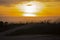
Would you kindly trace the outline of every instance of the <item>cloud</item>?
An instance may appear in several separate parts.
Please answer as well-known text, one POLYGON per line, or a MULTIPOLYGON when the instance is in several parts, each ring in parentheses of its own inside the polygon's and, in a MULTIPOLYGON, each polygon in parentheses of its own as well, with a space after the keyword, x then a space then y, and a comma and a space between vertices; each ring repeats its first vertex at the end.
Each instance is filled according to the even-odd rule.
MULTIPOLYGON (((0 5, 5 5, 5 6, 8 6, 12 4, 15 4, 24 1, 25 2, 25 1, 31 1, 31 0, 0 0, 0 5)), ((44 0, 37 0, 37 1, 43 1, 44 2, 44 0)), ((50 2, 51 0, 49 0, 50 2)), ((45 1, 46 2, 46 0, 45 1)), ((32 0, 33 1, 33 0, 32 0)))
MULTIPOLYGON (((16 4, 16 3, 19 3, 19 2, 24 1, 25 2, 25 1, 31 1, 31 0, 0 0, 0 5, 10 5, 10 4, 16 4)), ((37 0, 37 1, 43 1, 44 2, 44 1, 47 2, 50 1, 51 2, 51 0, 49 0, 47 1, 47 0, 37 0)), ((53 0, 54 2, 58 0, 53 0)), ((32 0, 33 1, 33 0, 32 0)))
POLYGON ((22 1, 28 1, 26 0, 0 0, 0 5, 10 6, 8 5, 13 4, 14 4, 18 3, 22 1))

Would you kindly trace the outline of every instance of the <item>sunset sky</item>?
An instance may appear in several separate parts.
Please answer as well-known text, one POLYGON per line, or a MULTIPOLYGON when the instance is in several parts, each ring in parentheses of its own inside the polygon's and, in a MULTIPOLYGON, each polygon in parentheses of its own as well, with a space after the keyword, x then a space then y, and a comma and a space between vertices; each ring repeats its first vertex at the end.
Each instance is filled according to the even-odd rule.
MULTIPOLYGON (((38 0, 38 1, 37 0, 0 0, 0 21, 8 21, 8 22, 13 22, 14 21, 14 22, 18 22, 20 19, 23 20, 25 22, 24 20, 28 21, 27 20, 34 20, 35 19, 35 17, 37 17, 37 20, 38 18, 42 20, 45 18, 42 19, 38 17, 45 17, 45 16, 49 16, 48 20, 52 16, 52 17, 56 17, 59 18, 57 16, 60 16, 60 1, 56 1, 56 0, 48 0, 47 2, 46 0, 38 0), (29 17, 27 16, 27 19, 26 16, 23 16, 23 14, 25 14, 25 12, 24 11, 21 11, 21 7, 20 7, 22 4, 24 4, 24 3, 29 3, 29 2, 32 2, 32 1, 39 2, 40 4, 39 5, 40 5, 41 9, 39 9, 40 10, 34 13, 36 16, 34 16, 34 19, 33 18, 32 16, 30 16, 29 17), (23 20, 23 17, 25 17, 24 20, 23 20), (18 19, 18 21, 15 20, 18 19), (43 5, 41 6, 41 5, 43 5), (42 4, 41 3, 42 3, 42 4), (30 18, 31 17, 31 18, 30 18), (25 18, 26 18, 26 19, 25 18), (29 19, 30 18, 30 19, 29 19)), ((53 18, 54 20, 55 18, 53 18)), ((38 9, 37 9, 38 10, 38 9)))

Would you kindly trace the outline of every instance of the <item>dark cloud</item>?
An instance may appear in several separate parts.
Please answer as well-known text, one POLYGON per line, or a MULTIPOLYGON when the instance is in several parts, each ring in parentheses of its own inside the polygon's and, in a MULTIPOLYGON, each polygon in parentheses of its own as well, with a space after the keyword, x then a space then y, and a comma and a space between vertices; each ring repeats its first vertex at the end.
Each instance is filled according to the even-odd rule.
MULTIPOLYGON (((9 4, 16 4, 23 1, 23 2, 28 1, 35 1, 33 0, 0 0, 0 5, 9 6, 11 5, 9 4)), ((50 2, 53 0, 47 0, 49 1, 45 0, 35 0, 38 1, 46 2, 50 2)), ((56 1, 57 0, 55 0, 52 1, 56 1)))
POLYGON ((4 5, 7 6, 5 5, 9 6, 10 4, 14 4, 18 3, 22 1, 28 1, 26 0, 0 0, 0 5, 4 5))
MULTIPOLYGON (((0 0, 0 5, 5 5, 9 6, 10 4, 14 4, 24 1, 22 2, 29 1, 35 1, 33 0, 0 0)), ((39 1, 44 1, 42 0, 36 0, 39 1)))
MULTIPOLYGON (((32 1, 30 0, 0 0, 0 5, 3 5, 7 6, 5 5, 9 6, 10 4, 14 4, 24 1, 22 2, 28 1, 32 1)), ((45 1, 43 0, 36 0, 39 1, 45 1)), ((35 0, 31 0, 33 1, 35 0)))
MULTIPOLYGON (((19 3, 19 2, 24 1, 24 2, 27 1, 32 1, 30 0, 0 0, 0 5, 7 5, 19 3)), ((39 1, 44 1, 42 2, 46 1, 44 2, 52 1, 52 0, 36 0, 39 1)), ((53 1, 57 1, 58 0, 54 0, 53 1)), ((31 0, 33 1, 35 0, 31 0)))

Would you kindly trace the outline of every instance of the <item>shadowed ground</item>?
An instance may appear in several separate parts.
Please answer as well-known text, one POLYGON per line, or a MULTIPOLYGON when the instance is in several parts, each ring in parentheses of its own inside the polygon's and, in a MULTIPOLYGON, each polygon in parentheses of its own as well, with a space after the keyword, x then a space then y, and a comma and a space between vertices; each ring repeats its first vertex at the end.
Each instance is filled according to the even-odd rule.
POLYGON ((48 35, 21 35, 19 36, 2 36, 1 35, 0 40, 60 40, 60 36, 48 35))
POLYGON ((0 32, 0 40, 60 40, 60 24, 46 24, 42 23, 40 24, 36 23, 38 24, 28 24, 20 26, 16 26, 16 27, 2 32, 0 32))

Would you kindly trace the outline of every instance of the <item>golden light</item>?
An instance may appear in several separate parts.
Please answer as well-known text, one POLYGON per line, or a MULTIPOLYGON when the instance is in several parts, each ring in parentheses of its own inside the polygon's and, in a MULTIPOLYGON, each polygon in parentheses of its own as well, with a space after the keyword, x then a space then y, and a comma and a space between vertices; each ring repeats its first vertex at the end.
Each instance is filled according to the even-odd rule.
POLYGON ((27 14, 23 14, 23 16, 35 16, 37 15, 33 14, 25 13, 27 14))
POLYGON ((36 13, 37 12, 43 11, 42 10, 44 7, 43 3, 34 1, 30 1, 32 2, 25 2, 21 4, 19 4, 18 3, 17 8, 21 11, 25 13, 21 16, 37 16, 36 13))

